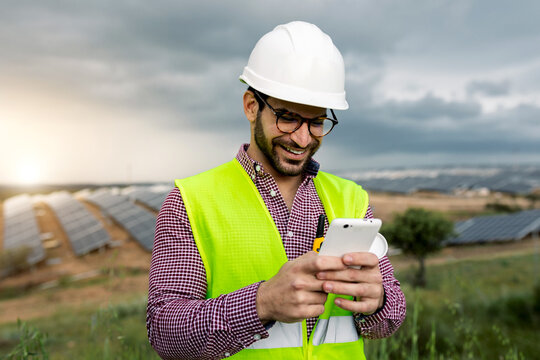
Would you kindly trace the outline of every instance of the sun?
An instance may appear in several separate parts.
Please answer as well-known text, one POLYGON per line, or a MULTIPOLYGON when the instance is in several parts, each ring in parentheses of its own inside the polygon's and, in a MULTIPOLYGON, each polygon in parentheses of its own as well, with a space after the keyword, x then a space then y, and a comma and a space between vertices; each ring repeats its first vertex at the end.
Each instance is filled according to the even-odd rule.
POLYGON ((26 185, 36 184, 40 179, 40 168, 38 163, 33 161, 23 161, 18 164, 17 169, 17 179, 19 183, 26 185))

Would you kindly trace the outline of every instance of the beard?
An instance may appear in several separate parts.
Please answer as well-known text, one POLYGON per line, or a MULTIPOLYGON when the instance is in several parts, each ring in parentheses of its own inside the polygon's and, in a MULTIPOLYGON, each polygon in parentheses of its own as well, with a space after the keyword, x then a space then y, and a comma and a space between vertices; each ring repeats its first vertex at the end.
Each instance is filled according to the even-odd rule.
POLYGON ((273 168, 280 174, 286 176, 297 176, 303 173, 310 162, 313 156, 319 148, 321 144, 320 140, 313 138, 309 145, 305 148, 308 154, 303 160, 281 159, 276 150, 277 146, 282 146, 292 148, 297 147, 296 143, 292 141, 288 141, 284 139, 285 135, 269 140, 264 132, 260 112, 257 115, 254 132, 255 142, 273 168))

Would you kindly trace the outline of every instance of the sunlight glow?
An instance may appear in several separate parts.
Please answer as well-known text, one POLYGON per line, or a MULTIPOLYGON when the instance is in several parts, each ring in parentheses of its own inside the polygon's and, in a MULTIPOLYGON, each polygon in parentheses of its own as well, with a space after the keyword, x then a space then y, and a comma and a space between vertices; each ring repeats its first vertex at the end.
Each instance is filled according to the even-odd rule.
POLYGON ((22 184, 28 185, 31 184, 37 184, 40 180, 40 170, 39 166, 36 162, 32 161, 23 161, 18 164, 17 171, 17 181, 22 184))

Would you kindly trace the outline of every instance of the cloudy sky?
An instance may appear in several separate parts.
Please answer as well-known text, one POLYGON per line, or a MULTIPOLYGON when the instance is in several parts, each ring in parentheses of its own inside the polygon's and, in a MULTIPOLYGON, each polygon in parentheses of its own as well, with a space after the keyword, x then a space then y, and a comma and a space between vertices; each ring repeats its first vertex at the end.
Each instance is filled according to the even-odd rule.
POLYGON ((249 129, 241 108, 241 97, 246 87, 237 80, 258 38, 278 24, 300 19, 314 23, 331 36, 345 58, 347 94, 350 110, 336 112, 341 124, 326 139, 317 157, 324 169, 338 171, 357 169, 454 164, 540 163, 540 2, 533 0, 512 1, 421 0, 369 1, 352 0, 268 1, 44 1, 0 0, 0 183, 43 182, 49 183, 169 181, 207 169, 232 158, 242 142, 249 142, 249 129))

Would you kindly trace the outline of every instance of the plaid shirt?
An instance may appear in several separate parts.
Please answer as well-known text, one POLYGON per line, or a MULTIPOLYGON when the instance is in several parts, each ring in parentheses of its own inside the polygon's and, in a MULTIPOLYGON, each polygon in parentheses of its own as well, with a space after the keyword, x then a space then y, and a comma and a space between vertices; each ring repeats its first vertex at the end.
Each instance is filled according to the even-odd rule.
MULTIPOLYGON (((256 305, 256 294, 260 282, 212 299, 206 299, 207 282, 205 269, 194 239, 185 207, 178 188, 174 188, 167 197, 158 215, 149 280, 149 295, 147 311, 147 327, 150 343, 162 358, 169 359, 177 358, 188 359, 211 359, 227 357, 243 349, 259 339, 268 337, 268 332, 257 316, 256 305)), ((318 217, 324 210, 312 180, 317 175, 319 164, 314 161, 310 163, 296 194, 293 205, 290 212, 273 177, 265 171, 262 165, 249 157, 246 151, 249 145, 243 144, 236 157, 256 185, 281 235, 287 258, 292 260, 311 250, 315 239, 318 217)), ((392 266, 386 256, 379 261, 385 293, 384 307, 372 315, 356 317, 357 327, 362 336, 368 338, 380 338, 390 336, 401 324, 405 316, 406 304, 399 282, 394 278, 392 266)), ((317 318, 307 319, 308 336, 314 327, 317 318)), ((372 218, 371 208, 367 208, 366 218, 372 218)))

